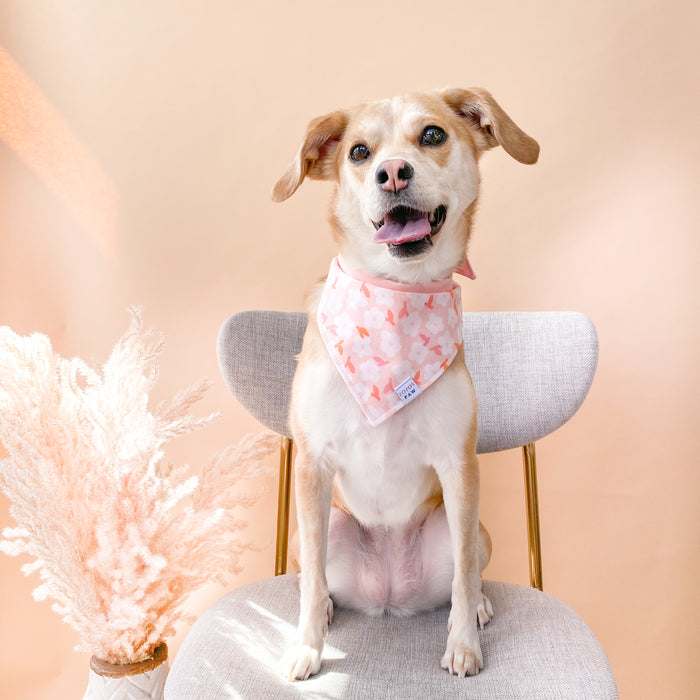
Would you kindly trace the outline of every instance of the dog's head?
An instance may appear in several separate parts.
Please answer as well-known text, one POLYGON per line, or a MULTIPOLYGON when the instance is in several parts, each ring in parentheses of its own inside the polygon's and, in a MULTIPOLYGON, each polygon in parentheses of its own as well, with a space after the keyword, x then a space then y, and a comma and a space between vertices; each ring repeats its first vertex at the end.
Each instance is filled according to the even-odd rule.
POLYGON ((422 283, 447 277, 459 268, 469 274, 466 251, 479 188, 478 160, 483 151, 500 145, 519 162, 533 164, 538 159, 539 145, 513 122, 487 91, 476 88, 467 90, 451 89, 440 93, 407 95, 332 113, 311 121, 296 158, 274 188, 273 199, 281 202, 293 194, 305 178, 335 180, 337 184, 331 208, 331 219, 348 265, 367 274, 405 282, 422 283))

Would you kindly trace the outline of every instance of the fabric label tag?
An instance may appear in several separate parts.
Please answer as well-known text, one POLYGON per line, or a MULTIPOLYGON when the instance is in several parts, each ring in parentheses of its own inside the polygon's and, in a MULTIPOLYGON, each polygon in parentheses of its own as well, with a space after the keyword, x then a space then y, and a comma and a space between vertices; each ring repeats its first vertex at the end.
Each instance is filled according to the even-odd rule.
POLYGON ((404 405, 409 403, 419 395, 420 395, 421 391, 419 387, 416 383, 413 378, 410 377, 393 390, 404 405))

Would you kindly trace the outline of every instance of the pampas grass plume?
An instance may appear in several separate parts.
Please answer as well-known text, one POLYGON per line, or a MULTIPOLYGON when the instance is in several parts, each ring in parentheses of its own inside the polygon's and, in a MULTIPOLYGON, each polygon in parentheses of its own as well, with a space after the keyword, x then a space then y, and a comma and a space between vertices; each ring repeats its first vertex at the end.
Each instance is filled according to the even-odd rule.
POLYGON ((218 415, 197 418, 188 411, 203 396, 209 384, 204 380, 148 411, 149 393, 157 377, 156 361, 164 346, 163 336, 155 330, 144 331, 140 308, 130 308, 131 324, 99 372, 78 358, 67 360, 55 354, 46 335, 19 336, 7 327, 0 328, 0 437, 10 455, 0 462, 0 487, 10 501, 10 513, 18 526, 2 531, 0 550, 11 556, 26 554, 33 560, 21 568, 28 575, 38 572, 41 584, 33 593, 37 600, 53 599, 53 609, 80 634, 80 649, 112 663, 129 663, 149 657, 158 643, 173 634, 187 596, 201 585, 240 571, 240 555, 249 546, 238 538, 246 523, 239 515, 240 508, 252 506, 262 494, 260 488, 245 489, 245 483, 270 472, 265 460, 279 439, 273 432, 248 437, 211 458, 201 477, 193 476, 188 468, 163 465, 163 446, 169 439, 208 426, 218 415))

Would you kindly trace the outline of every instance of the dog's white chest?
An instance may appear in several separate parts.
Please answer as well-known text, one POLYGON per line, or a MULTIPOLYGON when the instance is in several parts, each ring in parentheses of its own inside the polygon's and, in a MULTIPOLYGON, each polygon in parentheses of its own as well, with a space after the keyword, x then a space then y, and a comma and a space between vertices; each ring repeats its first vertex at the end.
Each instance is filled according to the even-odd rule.
POLYGON ((337 486, 356 518, 365 525, 393 525, 407 522, 420 504, 429 496, 433 482, 427 453, 418 436, 414 434, 405 416, 394 415, 385 425, 365 429, 359 428, 351 434, 342 434, 336 437, 337 448, 333 450, 337 471, 337 486))

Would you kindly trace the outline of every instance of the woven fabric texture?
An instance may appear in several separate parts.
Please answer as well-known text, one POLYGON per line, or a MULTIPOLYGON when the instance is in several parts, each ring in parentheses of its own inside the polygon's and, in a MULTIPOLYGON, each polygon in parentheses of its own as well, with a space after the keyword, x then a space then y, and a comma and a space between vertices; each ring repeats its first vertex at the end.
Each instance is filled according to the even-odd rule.
POLYGON ((586 700, 618 698, 615 682, 603 649, 585 623, 562 602, 536 590, 506 583, 484 581, 485 591, 493 603, 495 616, 480 634, 485 667, 477 676, 461 679, 451 676, 439 666, 447 638, 448 607, 409 618, 384 617, 374 618, 338 607, 326 643, 320 674, 304 682, 288 683, 277 672, 278 661, 295 637, 299 610, 298 575, 290 574, 247 585, 223 597, 200 618, 186 638, 174 662, 166 684, 164 700, 214 700, 218 698, 265 699, 274 700, 292 698, 368 700, 408 700, 466 698, 473 700, 586 700))
MULTIPOLYGON (((472 376, 478 400, 479 441, 478 453, 491 452, 518 447, 537 440, 554 431, 571 418, 581 405, 590 387, 597 366, 598 344, 594 326, 585 315, 574 312, 482 312, 463 314, 463 334, 466 363, 472 376)), ((218 354, 221 370, 229 388, 240 403, 260 422, 279 433, 289 436, 288 411, 293 376, 306 325, 306 314, 268 311, 247 311, 232 315, 222 326, 218 340, 218 354)))

